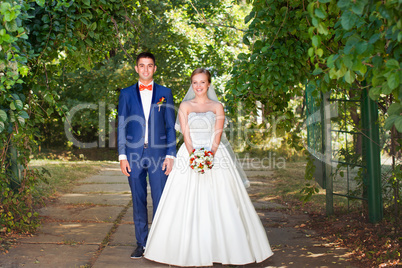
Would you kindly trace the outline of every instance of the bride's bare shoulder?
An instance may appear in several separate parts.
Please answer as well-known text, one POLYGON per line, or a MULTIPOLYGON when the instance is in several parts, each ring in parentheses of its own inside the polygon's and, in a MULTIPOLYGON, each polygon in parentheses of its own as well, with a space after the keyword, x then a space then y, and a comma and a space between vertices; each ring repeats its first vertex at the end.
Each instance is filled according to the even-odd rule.
POLYGON ((180 106, 179 107, 180 109, 184 109, 190 107, 191 105, 190 99, 189 101, 185 101, 181 102, 180 106))
POLYGON ((184 101, 180 104, 179 109, 179 113, 185 115, 187 115, 191 109, 191 105, 190 101, 184 101))
POLYGON ((217 112, 219 112, 223 111, 223 106, 221 102, 217 101, 213 101, 212 105, 214 110, 217 112))

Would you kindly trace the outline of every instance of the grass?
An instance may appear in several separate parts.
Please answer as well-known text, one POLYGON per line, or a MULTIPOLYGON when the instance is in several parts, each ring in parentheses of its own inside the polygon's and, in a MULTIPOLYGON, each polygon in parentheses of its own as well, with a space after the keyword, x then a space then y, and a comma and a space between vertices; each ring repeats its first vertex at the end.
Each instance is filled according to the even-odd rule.
POLYGON ((37 187, 37 195, 43 199, 49 198, 60 193, 65 193, 69 191, 81 180, 90 176, 97 174, 101 168, 108 165, 108 162, 82 161, 69 161, 47 160, 32 160, 29 165, 29 168, 35 168, 41 170, 45 169, 48 172, 45 176, 46 182, 40 182, 37 187))
POLYGON ((319 193, 313 196, 310 202, 303 204, 301 200, 302 196, 300 192, 305 185, 306 182, 304 178, 306 162, 302 161, 297 161, 293 162, 287 162, 286 168, 273 169, 273 176, 265 177, 252 178, 252 181, 258 181, 270 186, 258 187, 253 185, 249 192, 252 198, 258 201, 264 201, 268 200, 283 204, 291 204, 294 209, 302 208, 308 206, 315 211, 322 211, 325 207, 325 189, 320 189, 319 193))

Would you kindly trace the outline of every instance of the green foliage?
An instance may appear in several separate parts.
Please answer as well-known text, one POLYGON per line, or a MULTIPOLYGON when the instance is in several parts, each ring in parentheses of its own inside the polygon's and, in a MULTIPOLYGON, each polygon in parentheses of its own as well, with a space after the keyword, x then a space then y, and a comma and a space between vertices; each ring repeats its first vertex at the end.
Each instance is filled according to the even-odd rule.
POLYGON ((35 230, 39 225, 38 213, 33 211, 33 207, 35 204, 34 196, 36 192, 35 186, 38 179, 45 181, 45 171, 33 170, 26 170, 22 180, 20 181, 15 181, 13 177, 3 173, 0 177, 0 192, 1 196, 0 211, 0 225, 1 229, 7 232, 16 231, 23 232, 35 230))
MULTIPOLYGON (((228 97, 228 103, 234 113, 239 105, 249 114, 257 115, 257 108, 256 101, 260 101, 263 105, 263 116, 269 117, 273 116, 277 118, 284 116, 286 117, 277 124, 277 128, 286 131, 294 130, 300 120, 295 114, 296 110, 289 104, 292 99, 303 97, 303 86, 308 77, 309 70, 311 69, 307 52, 310 44, 306 41, 309 37, 307 30, 309 26, 308 16, 303 10, 303 2, 275 1, 254 1, 252 11, 244 20, 250 25, 243 38, 243 43, 250 47, 248 52, 239 54, 232 72, 232 77, 227 86, 231 93, 228 97)), ((289 142, 295 146, 299 143, 291 139, 289 142)))
MULTIPOLYGON (((211 69, 220 89, 235 55, 242 49, 239 45, 243 14, 248 11, 247 5, 234 5, 230 10, 231 0, 194 2, 182 1, 105 1, 76 0, 78 1, 6 0, 0 3, 0 134, 1 174, 9 174, 10 167, 6 160, 12 146, 18 150, 18 165, 26 169, 30 155, 36 152, 39 144, 49 141, 63 145, 66 136, 62 128, 68 111, 77 104, 85 102, 95 103, 104 102, 107 108, 106 116, 111 120, 116 114, 112 107, 117 105, 117 90, 133 84, 137 79, 134 71, 135 57, 141 51, 151 51, 156 55, 158 70, 155 80, 174 89, 177 103, 188 88, 188 78, 192 69, 203 66, 211 69)), ((91 140, 98 135, 98 111, 88 109, 78 115, 71 123, 71 127, 80 138, 86 137, 91 140)), ((33 186, 40 177, 30 176, 24 171, 18 181, 30 180, 33 186)), ((28 195, 25 184, 19 185, 21 195, 28 195)), ((0 180, 8 185, 7 175, 0 180)), ((26 202, 27 209, 33 204, 26 202)))
POLYGON ((402 39, 402 3, 397 1, 353 1, 345 0, 333 1, 311 1, 308 5, 308 10, 312 23, 309 32, 312 42, 310 60, 314 65, 315 83, 320 90, 325 92, 332 88, 348 88, 353 87, 362 90, 369 88, 370 97, 375 100, 381 99, 393 95, 393 103, 387 103, 388 117, 385 124, 388 130, 394 125, 398 131, 402 133, 402 115, 400 111, 402 87, 401 81, 402 73, 401 65, 402 39), (318 9, 328 15, 323 17, 316 14, 318 9))
POLYGON ((309 155, 306 158, 307 162, 306 165, 305 176, 305 180, 307 181, 303 188, 300 191, 301 195, 302 194, 301 198, 303 202, 304 203, 309 202, 315 193, 316 195, 319 191, 319 189, 315 182, 312 183, 313 177, 316 167, 314 163, 314 159, 311 155, 307 154, 309 155))
MULTIPOLYGON (((368 90, 371 98, 378 101, 380 109, 388 115, 385 124, 386 130, 394 127, 402 133, 402 73, 401 62, 402 20, 402 3, 398 1, 383 1, 321 0, 291 1, 285 0, 269 1, 255 0, 253 4, 253 9, 245 19, 248 29, 243 38, 244 43, 250 50, 239 55, 232 72, 233 78, 227 85, 233 96, 229 102, 234 111, 240 104, 247 114, 255 115, 259 111, 255 101, 262 101, 264 115, 286 115, 286 119, 278 123, 278 127, 298 138, 298 126, 301 120, 295 113, 301 111, 289 105, 290 100, 303 95, 304 87, 308 80, 308 84, 317 89, 313 96, 321 92, 356 89, 360 91, 368 90)), ((309 184, 304 190, 307 198, 315 191, 309 184)), ((293 138, 289 144, 298 145, 293 138)), ((305 172, 312 175, 310 171, 305 172)))
POLYGON ((30 154, 36 150, 39 137, 38 126, 44 123, 46 118, 54 113, 63 114, 66 110, 58 103, 59 95, 49 80, 53 74, 82 67, 89 68, 99 61, 109 57, 110 51, 121 44, 124 37, 128 35, 128 31, 122 30, 130 28, 138 16, 147 16, 147 7, 138 2, 128 1, 115 2, 100 0, 97 5, 90 6, 90 1, 15 1, 7 0, 1 2, 0 7, 0 151, 1 159, 0 166, 2 199, 2 218, 0 224, 9 231, 16 230, 25 230, 35 226, 32 215, 28 217, 31 212, 33 203, 31 197, 35 184, 40 178, 38 173, 27 171, 30 154), (10 165, 9 158, 11 146, 18 150, 17 163, 10 165), (22 166, 21 176, 10 176, 11 166, 22 166), (12 187, 11 181, 17 182, 17 189, 12 187))
MULTIPOLYGON (((53 95, 57 100, 56 105, 63 109, 60 115, 54 114, 46 118, 41 127, 42 139, 44 146, 64 146, 67 142, 64 132, 64 119, 66 113, 78 104, 87 103, 98 105, 102 101, 106 106, 106 117, 111 123, 115 118, 115 111, 112 107, 117 106, 118 91, 137 82, 138 77, 134 69, 136 55, 142 51, 151 51, 156 57, 157 70, 155 74, 155 81, 172 89, 174 94, 175 102, 179 103, 188 89, 190 72, 197 67, 207 67, 212 71, 214 83, 217 87, 219 93, 223 91, 223 85, 228 74, 229 67, 240 49, 239 45, 242 27, 244 14, 248 11, 247 7, 236 5, 229 8, 230 1, 216 1, 206 9, 202 2, 191 5, 178 5, 178 1, 164 2, 162 9, 159 1, 151 1, 147 3, 151 15, 139 18, 138 25, 149 25, 142 28, 134 35, 127 35, 121 47, 112 51, 111 57, 97 63, 90 69, 81 68, 76 70, 48 74, 48 87, 57 89, 53 95)), ((86 142, 98 140, 99 131, 99 109, 85 109, 76 114, 70 124, 74 134, 78 140, 86 142)), ((37 83, 46 86, 46 77, 42 77, 37 83)), ((53 105, 41 106, 46 110, 54 110, 53 105)))
POLYGON ((401 4, 397 1, 362 1, 336 0, 308 1, 258 1, 253 1, 253 9, 245 19, 249 26, 243 38, 243 43, 249 47, 248 53, 240 53, 232 71, 233 79, 229 81, 228 88, 234 97, 229 98, 230 107, 236 108, 240 99, 243 109, 253 114, 257 113, 256 100, 261 101, 264 105, 264 113, 271 115, 287 114, 287 120, 281 124, 286 131, 292 131, 297 120, 288 104, 290 99, 301 95, 306 80, 323 92, 340 88, 348 89, 352 87, 361 89, 370 88, 370 97, 376 99, 393 94, 393 102, 386 104, 387 108, 392 105, 385 125, 389 130, 394 124, 398 131, 402 132, 401 98, 402 88, 400 79, 402 75, 400 54, 402 37, 401 4))

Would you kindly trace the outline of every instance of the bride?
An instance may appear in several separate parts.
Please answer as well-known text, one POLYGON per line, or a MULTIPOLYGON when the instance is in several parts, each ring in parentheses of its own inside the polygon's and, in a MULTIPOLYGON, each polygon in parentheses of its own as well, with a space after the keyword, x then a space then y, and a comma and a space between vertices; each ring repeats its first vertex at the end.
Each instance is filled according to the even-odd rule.
POLYGON ((223 133, 225 118, 223 106, 219 103, 211 83, 211 75, 207 69, 198 68, 191 74, 191 86, 179 109, 176 128, 183 133, 184 142, 178 152, 173 169, 169 176, 150 230, 144 255, 147 259, 162 263, 179 266, 211 266, 215 263, 238 265, 261 262, 271 256, 272 252, 263 226, 248 196, 245 186, 248 182, 243 170, 236 163, 234 154, 223 133), (206 148, 213 153, 213 167, 202 173, 198 173, 190 167, 190 155, 194 149, 206 148))

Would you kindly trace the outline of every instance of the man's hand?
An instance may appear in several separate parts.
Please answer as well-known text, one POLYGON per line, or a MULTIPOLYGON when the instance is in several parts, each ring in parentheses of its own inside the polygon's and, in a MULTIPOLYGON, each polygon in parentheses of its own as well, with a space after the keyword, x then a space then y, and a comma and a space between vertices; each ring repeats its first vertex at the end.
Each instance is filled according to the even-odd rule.
POLYGON ((123 174, 127 176, 130 176, 129 172, 131 172, 131 170, 130 166, 128 162, 128 160, 120 160, 120 167, 123 174))
POLYGON ((163 174, 168 175, 169 175, 172 170, 174 162, 174 159, 170 158, 165 158, 165 159, 162 166, 162 170, 163 170, 166 172, 163 174))

